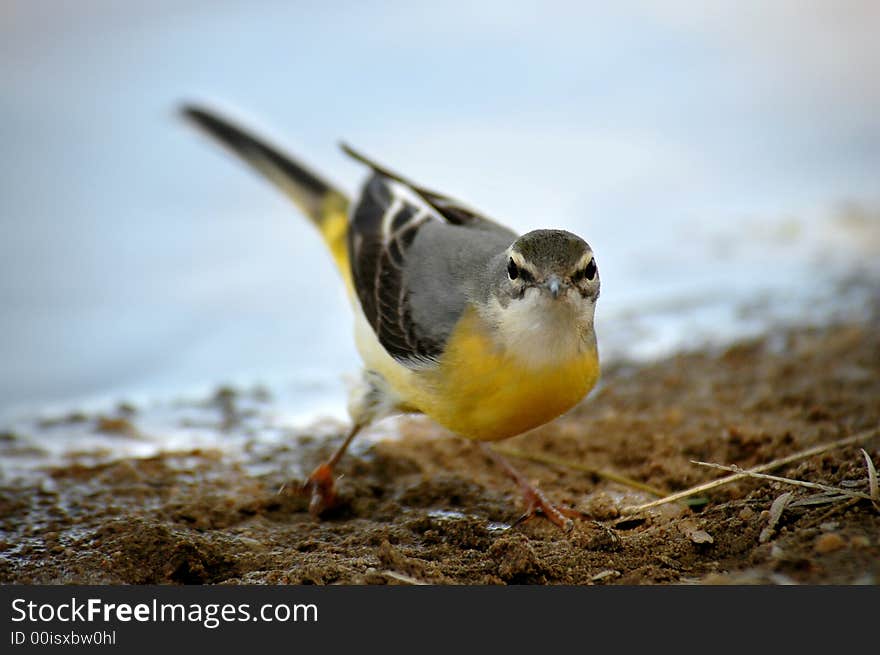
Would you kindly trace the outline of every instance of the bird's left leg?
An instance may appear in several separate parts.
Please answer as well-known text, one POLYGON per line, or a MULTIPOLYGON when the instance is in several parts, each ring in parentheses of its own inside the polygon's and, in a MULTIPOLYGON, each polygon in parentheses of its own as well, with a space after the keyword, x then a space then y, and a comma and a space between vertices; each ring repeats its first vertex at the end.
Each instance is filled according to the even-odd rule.
POLYGON ((572 518, 584 518, 584 514, 576 510, 555 505, 536 487, 529 482, 527 478, 487 443, 481 441, 480 445, 483 451, 510 477, 516 482, 524 498, 526 505, 526 511, 515 523, 520 523, 533 517, 539 512, 543 514, 552 522, 566 531, 573 527, 572 518))

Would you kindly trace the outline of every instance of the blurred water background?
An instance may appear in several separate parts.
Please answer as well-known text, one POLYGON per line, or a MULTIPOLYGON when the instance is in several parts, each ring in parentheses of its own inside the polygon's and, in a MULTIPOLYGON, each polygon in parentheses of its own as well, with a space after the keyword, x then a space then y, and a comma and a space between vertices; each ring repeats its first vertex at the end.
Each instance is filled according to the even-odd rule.
POLYGON ((344 292, 317 235, 280 194, 182 123, 175 114, 178 103, 190 99, 219 107, 271 137, 348 190, 357 190, 365 172, 336 149, 341 138, 427 186, 455 195, 521 232, 545 226, 568 229, 585 237, 596 251, 604 285, 597 316, 601 357, 642 359, 758 332, 770 324, 857 316, 865 301, 851 281, 876 276, 880 239, 880 40, 880 5, 873 2, 417 2, 246 2, 241 0, 137 3, 3 0, 0 17, 0 421, 125 401, 136 403, 209 393, 219 384, 266 387, 292 422, 344 415, 345 375, 358 369, 344 292))

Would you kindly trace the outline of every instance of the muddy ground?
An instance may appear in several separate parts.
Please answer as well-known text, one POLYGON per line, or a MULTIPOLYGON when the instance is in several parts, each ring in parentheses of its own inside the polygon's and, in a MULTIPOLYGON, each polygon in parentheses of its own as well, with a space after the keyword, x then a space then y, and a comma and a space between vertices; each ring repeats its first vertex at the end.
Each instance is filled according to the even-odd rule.
MULTIPOLYGON (((416 416, 399 422, 400 438, 382 440, 382 424, 340 465, 342 506, 320 522, 307 513, 307 500, 294 492, 299 476, 327 456, 341 437, 342 425, 330 439, 291 431, 288 439, 265 443, 255 436, 239 455, 204 449, 90 463, 76 456, 25 481, 6 478, 0 491, 0 583, 75 583, 462 584, 879 583, 880 579, 880 510, 870 502, 766 480, 745 479, 680 502, 630 514, 626 509, 657 497, 604 476, 608 471, 670 493, 726 474, 691 463, 691 459, 750 467, 880 426, 880 319, 793 332, 781 330, 722 349, 682 354, 645 366, 621 364, 605 370, 598 390, 567 416, 534 432, 498 444, 499 448, 532 458, 510 458, 554 500, 589 514, 567 533, 540 517, 513 526, 522 509, 516 488, 477 447, 416 416), (790 490, 789 502, 773 526, 772 503, 790 490)), ((860 443, 842 447, 772 470, 773 474, 870 493, 862 447, 880 465, 880 437, 876 431, 860 443)), ((75 424, 116 434, 120 440, 139 433, 139 409, 123 406, 112 416, 75 415, 46 425, 40 438, 52 439, 75 424)), ((249 392, 224 389, 214 398, 215 428, 233 437, 241 427, 239 406, 249 392)), ((15 457, 18 435, 11 431, 0 437, 5 456, 15 457)))

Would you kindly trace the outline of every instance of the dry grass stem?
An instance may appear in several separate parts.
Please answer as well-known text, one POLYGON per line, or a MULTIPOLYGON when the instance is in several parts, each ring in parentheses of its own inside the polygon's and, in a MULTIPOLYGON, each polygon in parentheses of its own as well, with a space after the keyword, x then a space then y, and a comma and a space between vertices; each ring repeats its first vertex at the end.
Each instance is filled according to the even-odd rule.
POLYGON ((831 493, 836 493, 843 497, 857 498, 869 500, 873 500, 871 495, 861 492, 855 491, 818 483, 749 471, 745 471, 737 466, 730 466, 713 463, 694 461, 695 464, 721 470, 745 474, 748 477, 764 479, 807 488, 815 489, 831 493))
POLYGON ((787 507, 793 496, 793 492, 785 492, 776 498, 771 505, 769 512, 768 523, 766 527, 762 530, 759 536, 759 543, 765 543, 772 537, 778 523, 786 507, 787 507))
POLYGON ((878 477, 876 468, 871 458, 865 449, 862 447, 861 452, 865 459, 868 472, 869 488, 870 497, 875 508, 880 513, 880 487, 878 487, 878 477))
MULTIPOLYGON (((626 507, 621 510, 621 514, 633 514, 668 503, 673 502, 717 488, 736 481, 756 476, 764 471, 772 470, 791 463, 838 448, 856 444, 866 441, 880 434, 880 429, 874 428, 831 442, 819 445, 767 463, 745 470, 739 469, 733 474, 683 490, 638 506, 626 507)), ((853 492, 831 488, 834 492, 839 492, 851 497, 853 492)))
POLYGON ((382 570, 382 575, 402 583, 410 585, 427 585, 430 583, 423 581, 402 573, 390 570, 382 570))
POLYGON ((594 468, 561 458, 539 453, 531 453, 508 447, 494 447, 493 450, 503 455, 535 462, 584 472, 659 497, 665 496, 668 492, 666 491, 613 472, 594 468))

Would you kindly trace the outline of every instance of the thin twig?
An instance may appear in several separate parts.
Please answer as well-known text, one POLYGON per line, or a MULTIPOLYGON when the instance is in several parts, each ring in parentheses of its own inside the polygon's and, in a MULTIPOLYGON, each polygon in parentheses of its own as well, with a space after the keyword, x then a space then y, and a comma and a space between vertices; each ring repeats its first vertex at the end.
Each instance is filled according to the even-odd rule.
POLYGON ((880 484, 878 484, 878 476, 876 468, 871 458, 865 449, 862 447, 861 452, 865 460, 868 473, 869 487, 869 491, 872 502, 875 508, 880 512, 880 484))
POLYGON ((412 585, 428 585, 429 583, 399 572, 390 570, 384 570, 380 572, 387 577, 402 583, 412 585))
MULTIPOLYGON (((846 499, 842 499, 829 509, 827 511, 804 524, 804 528, 808 528, 820 525, 828 519, 836 514, 844 512, 859 502, 862 499, 854 498, 850 498, 846 499)), ((795 507, 795 502, 790 505, 795 507)))
POLYGON ((759 536, 759 543, 765 543, 770 540, 785 509, 793 496, 793 492, 785 492, 776 498, 771 505, 769 513, 767 526, 761 532, 759 536))
POLYGON ((586 465, 545 454, 527 452, 508 447, 495 447, 492 449, 501 454, 512 457, 588 473, 598 477, 660 497, 666 496, 667 492, 665 491, 614 472, 593 468, 586 465))
POLYGON ((874 428, 826 444, 822 444, 752 468, 680 491, 651 502, 636 506, 622 508, 621 514, 634 514, 664 504, 677 501, 748 477, 750 473, 758 473, 770 470, 837 448, 847 446, 865 441, 880 434, 880 429, 874 428))
POLYGON ((871 500, 873 499, 870 495, 862 492, 844 489, 824 484, 800 480, 750 471, 744 470, 736 466, 721 465, 721 464, 696 461, 691 462, 695 464, 708 467, 731 472, 741 473, 748 477, 769 480, 802 487, 821 490, 827 492, 836 493, 842 496, 871 500))

